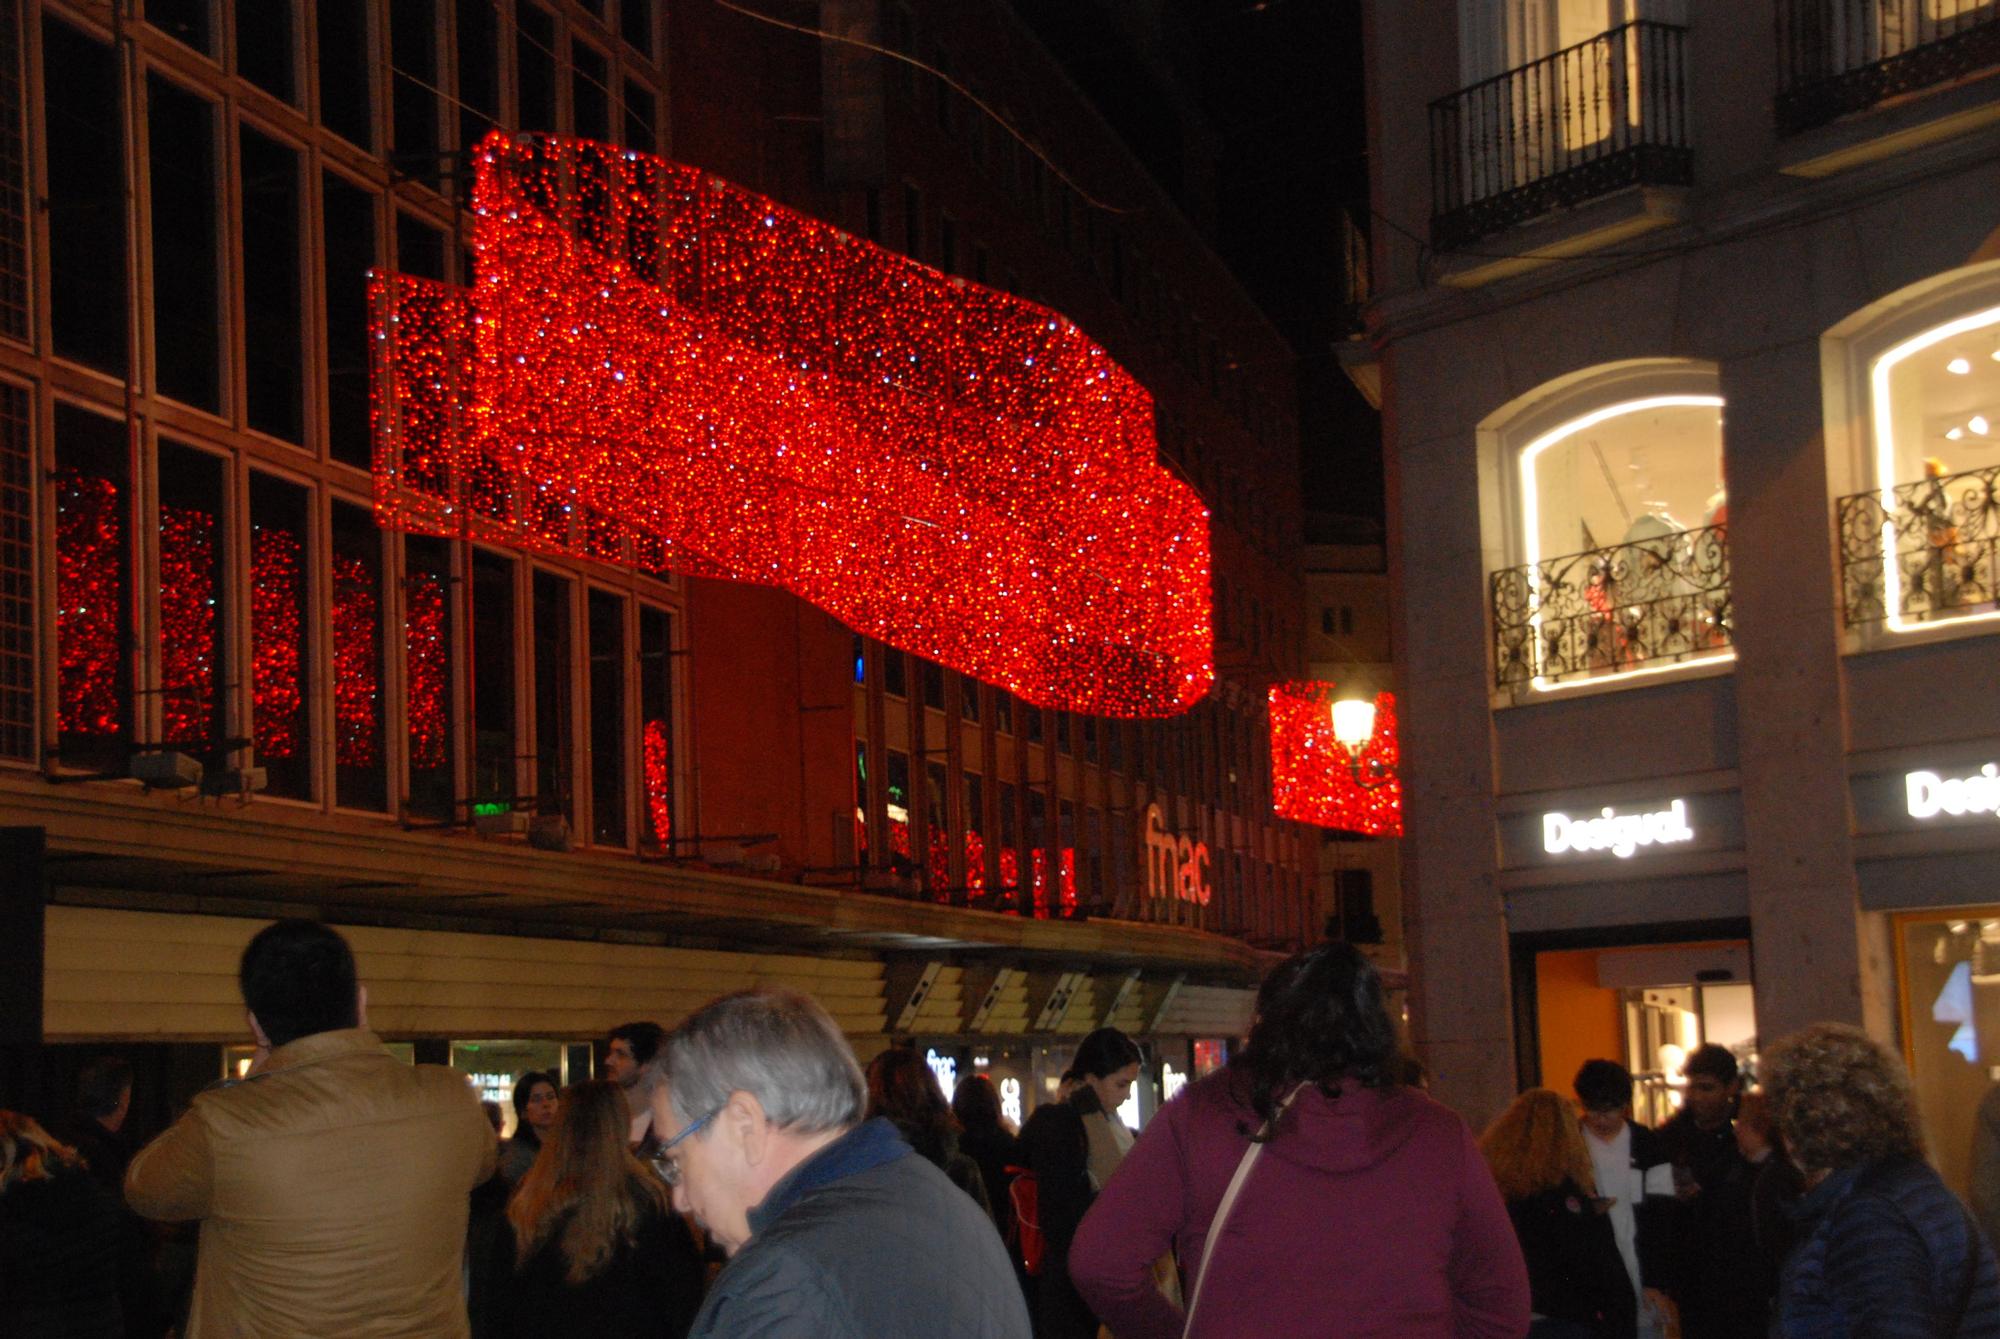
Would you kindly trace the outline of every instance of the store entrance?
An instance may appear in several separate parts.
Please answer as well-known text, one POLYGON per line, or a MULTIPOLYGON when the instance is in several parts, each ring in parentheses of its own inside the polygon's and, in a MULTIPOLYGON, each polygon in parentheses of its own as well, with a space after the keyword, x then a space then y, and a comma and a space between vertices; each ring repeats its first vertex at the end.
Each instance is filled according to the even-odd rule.
POLYGON ((1541 1085, 1568 1094, 1577 1069, 1590 1058, 1617 1058, 1635 1076, 1634 1117, 1643 1123, 1657 1126, 1680 1108, 1685 1081, 1681 1065, 1698 1046, 1713 1043, 1730 1049, 1746 1072, 1755 1073, 1757 1045, 1749 947, 1744 940, 1714 940, 1656 945, 1551 949, 1532 952, 1534 1048, 1541 1085))

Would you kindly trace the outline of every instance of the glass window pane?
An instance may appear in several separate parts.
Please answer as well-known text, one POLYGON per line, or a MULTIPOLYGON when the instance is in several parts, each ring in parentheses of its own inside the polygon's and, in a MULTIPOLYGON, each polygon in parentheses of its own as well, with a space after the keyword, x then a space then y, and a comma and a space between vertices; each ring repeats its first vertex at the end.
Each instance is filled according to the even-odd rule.
POLYGON ((521 752, 516 741, 516 628, 515 595, 516 564, 513 560, 482 550, 475 550, 472 562, 472 708, 474 739, 472 799, 511 805, 517 793, 516 756, 521 752))
POLYGON ((573 582, 546 571, 535 571, 533 579, 537 813, 573 819, 574 767, 573 682, 573 582))
POLYGON ((1021 863, 1019 839, 1018 792, 1015 784, 1002 782, 998 787, 997 798, 998 807, 999 873, 1000 886, 1003 892, 1011 892, 1019 888, 1021 863))
POLYGON ((309 799, 313 797, 313 736, 310 686, 313 678, 307 579, 310 561, 309 492, 304 488, 254 471, 250 478, 250 585, 252 734, 255 764, 267 769, 266 793, 286 798, 309 799))
POLYGON ((191 48, 211 57, 216 55, 216 26, 211 6, 212 0, 146 0, 145 9, 146 22, 191 48))
POLYGON ((639 700, 643 757, 642 835, 647 844, 664 848, 673 837, 674 769, 677 761, 673 725, 673 688, 672 617, 666 610, 641 604, 639 611, 639 700))
POLYGON ((159 595, 161 743, 194 753, 216 748, 225 736, 223 683, 228 635, 224 625, 225 559, 222 518, 223 462, 216 456, 164 442, 158 448, 159 595))
POLYGON ((499 124, 500 56, 499 17, 492 0, 457 0, 456 25, 459 147, 471 148, 499 124))
POLYGON ((912 858, 909 827, 910 783, 910 766, 907 754, 890 749, 886 754, 887 816, 892 857, 898 857, 907 862, 912 858))
POLYGON ((608 60, 603 53, 581 42, 572 42, 572 49, 575 78, 572 92, 575 133, 581 137, 601 141, 610 140, 610 77, 608 60))
POLYGON ((657 121, 656 99, 648 88, 634 80, 626 80, 623 85, 623 141, 626 146, 645 152, 654 152, 656 148, 655 128, 657 121))
POLYGON ((900 698, 907 696, 906 669, 906 655, 901 650, 884 645, 881 650, 881 658, 883 669, 884 687, 886 694, 900 698))
POLYGON ((372 105, 373 74, 366 0, 316 0, 318 88, 321 124, 359 147, 374 149, 372 105))
POLYGON ((293 0, 235 0, 236 51, 239 75, 287 103, 295 100, 293 0))
POLYGON ((980 682, 972 677, 961 675, 961 713, 963 720, 977 724, 981 718, 980 682))
POLYGON ((947 791, 948 777, 946 766, 939 762, 928 762, 925 767, 927 836, 928 851, 926 860, 930 887, 934 896, 943 901, 950 888, 950 854, 952 847, 947 791))
POLYGON ((221 334, 217 218, 217 119, 214 105, 151 72, 148 76, 149 169, 155 362, 160 393, 215 414, 221 412, 221 334))
POLYGON ((517 111, 517 128, 523 131, 556 132, 556 27, 554 18, 546 11, 530 3, 521 3, 516 10, 517 35, 516 50, 518 106, 517 111))
POLYGON ((246 396, 248 423, 254 428, 288 442, 303 443, 303 380, 299 152, 245 127, 241 130, 240 147, 244 218, 243 237, 246 396))
POLYGON ((926 660, 920 660, 924 705, 928 708, 941 711, 944 707, 944 673, 941 667, 934 662, 926 660))
POLYGON ((600 843, 617 845, 626 842, 626 759, 625 682, 627 659, 625 645, 625 599, 607 591, 591 590, 587 599, 590 667, 590 762, 593 839, 600 843))
POLYGON ((384 650, 382 632, 383 570, 382 535, 369 509, 337 500, 332 506, 330 591, 331 641, 336 803, 343 807, 381 812, 387 807, 383 714, 384 650))
POLYGON ((127 433, 122 423, 60 402, 55 407, 55 468, 50 482, 55 496, 56 622, 58 747, 64 766, 111 770, 123 767, 131 726, 129 547, 130 499, 127 433))
POLYGON ((653 55, 652 0, 620 0, 620 21, 621 33, 625 42, 641 53, 649 57, 653 55))
POLYGON ((986 890, 985 853, 985 795, 983 779, 978 773, 966 772, 963 776, 965 819, 963 838, 963 854, 965 866, 965 884, 969 898, 981 898, 986 890))
POLYGON ((377 263, 377 200, 373 194, 332 173, 323 174, 323 280, 325 288, 324 348, 326 361, 328 451, 331 459, 363 469, 370 468, 372 455, 370 422, 367 272, 377 263))
POLYGON ((389 9, 391 26, 393 155, 399 170, 435 189, 441 182, 439 103, 435 88, 439 86, 436 0, 397 0, 389 9))
POLYGON ((51 17, 44 17, 43 38, 50 318, 54 352, 121 378, 127 370, 125 228, 120 80, 112 48, 51 17))
POLYGON ((869 789, 868 784, 868 746, 866 741, 858 739, 854 741, 855 766, 854 771, 854 848, 856 865, 865 868, 868 864, 869 847, 867 813, 869 789))
POLYGON ((415 815, 447 822, 464 816, 457 814, 455 784, 456 735, 452 685, 454 627, 450 554, 448 542, 430 536, 412 536, 405 540, 405 662, 408 739, 408 810, 415 815))

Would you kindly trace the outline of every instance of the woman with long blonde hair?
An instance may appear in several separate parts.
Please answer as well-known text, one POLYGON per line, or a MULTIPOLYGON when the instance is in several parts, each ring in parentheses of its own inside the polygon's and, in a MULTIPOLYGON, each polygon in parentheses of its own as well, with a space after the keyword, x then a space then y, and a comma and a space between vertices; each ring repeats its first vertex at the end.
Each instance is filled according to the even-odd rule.
POLYGON ((1573 1106, 1563 1095, 1539 1087, 1523 1093, 1487 1128, 1479 1143, 1507 1206, 1527 1266, 1533 1310, 1530 1339, 1628 1339, 1637 1333, 1636 1301, 1607 1215, 1612 1201, 1597 1195, 1591 1158, 1573 1106))
POLYGON ((672 1210, 666 1186, 632 1154, 627 1143, 629 1116, 621 1088, 600 1079, 576 1085, 562 1094, 556 1119, 533 1166, 522 1177, 507 1210, 507 1230, 499 1234, 506 1265, 493 1320, 497 1339, 555 1339, 559 1336, 660 1336, 677 1339, 687 1334, 702 1299, 704 1266, 687 1226, 672 1210))

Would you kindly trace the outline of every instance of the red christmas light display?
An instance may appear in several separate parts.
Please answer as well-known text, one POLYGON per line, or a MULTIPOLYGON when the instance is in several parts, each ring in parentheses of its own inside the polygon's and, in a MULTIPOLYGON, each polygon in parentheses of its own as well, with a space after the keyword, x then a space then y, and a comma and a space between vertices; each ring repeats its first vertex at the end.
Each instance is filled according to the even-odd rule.
POLYGON ((1324 682, 1292 682, 1273 685, 1269 691, 1273 807, 1278 816, 1338 830, 1370 835, 1402 835, 1399 758, 1393 693, 1377 694, 1373 735, 1358 759, 1362 777, 1381 783, 1368 788, 1357 783, 1348 752, 1334 736, 1330 715, 1335 685, 1324 682))
POLYGON ((253 527, 251 547, 252 584, 251 591, 252 679, 255 754, 264 758, 290 758, 299 751, 304 734, 301 647, 301 614, 304 604, 304 587, 298 538, 288 531, 266 527, 253 527))
POLYGON ((411 768, 421 771, 433 771, 445 766, 447 759, 447 710, 448 676, 443 584, 428 574, 414 573, 407 582, 406 632, 407 646, 408 713, 411 768))
POLYGON ((657 719, 646 722, 643 732, 644 798, 651 821, 654 840, 665 846, 672 836, 670 754, 670 740, 667 722, 657 719))
POLYGON ((160 536, 161 704, 164 742, 170 745, 205 746, 210 742, 216 690, 217 636, 215 517, 202 509, 164 505, 159 508, 160 536))
POLYGON ((685 166, 583 140, 492 136, 476 154, 475 286, 467 291, 395 274, 374 283, 377 512, 384 524, 571 555, 780 585, 881 640, 1005 687, 1033 704, 1114 716, 1175 715, 1200 699, 1212 680, 1207 515, 1194 492, 1157 464, 1149 395, 1075 326, 1046 308, 941 274, 685 166))
POLYGON ((380 718, 378 629, 379 609, 373 576, 364 560, 351 555, 336 555, 332 564, 332 594, 331 625, 336 762, 345 767, 370 767, 376 765, 380 718))
POLYGON ((984 865, 984 845, 982 836, 976 831, 968 831, 964 836, 963 845, 966 868, 966 886, 969 897, 976 898, 983 896, 986 887, 984 865))
POLYGON ((91 736, 117 735, 123 718, 118 688, 124 604, 123 521, 118 487, 109 480, 61 469, 52 476, 56 510, 58 721, 61 733, 91 736))

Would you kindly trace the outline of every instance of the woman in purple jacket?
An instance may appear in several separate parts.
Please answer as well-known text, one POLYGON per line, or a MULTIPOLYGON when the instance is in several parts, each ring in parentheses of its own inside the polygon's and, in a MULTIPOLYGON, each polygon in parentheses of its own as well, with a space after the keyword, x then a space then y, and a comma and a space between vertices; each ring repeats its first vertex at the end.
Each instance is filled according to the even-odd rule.
POLYGON ((1082 1222, 1068 1260, 1074 1284, 1118 1339, 1239 1339, 1275 1335, 1404 1336, 1443 1339, 1517 1339, 1527 1331, 1530 1313, 1526 1272, 1508 1214, 1473 1136, 1455 1113, 1396 1082, 1398 1059, 1378 974, 1352 946, 1331 942, 1290 959, 1265 979, 1248 1045, 1223 1072, 1192 1085, 1154 1119, 1082 1222), (1150 1265, 1168 1249, 1177 1253, 1194 1323, 1157 1289, 1150 1265), (1219 1228, 1218 1209, 1253 1144, 1262 1146, 1219 1228))

